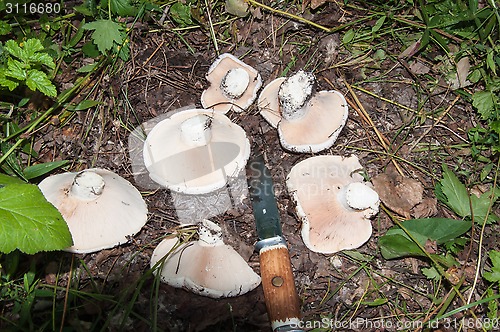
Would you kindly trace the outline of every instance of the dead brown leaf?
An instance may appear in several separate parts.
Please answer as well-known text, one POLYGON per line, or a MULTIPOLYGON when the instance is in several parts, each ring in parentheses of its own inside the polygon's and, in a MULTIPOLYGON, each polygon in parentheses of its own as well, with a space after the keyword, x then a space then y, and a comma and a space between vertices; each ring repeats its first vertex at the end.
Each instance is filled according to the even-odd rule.
POLYGON ((412 208, 423 201, 423 185, 417 180, 401 176, 392 167, 388 167, 385 173, 379 174, 372 179, 372 182, 383 203, 391 210, 407 218, 410 218, 412 208))
POLYGON ((329 0, 312 0, 310 1, 311 5, 311 9, 313 9, 313 10, 321 6, 327 2, 329 0))
POLYGON ((423 199, 421 203, 418 204, 412 209, 411 214, 416 218, 425 218, 430 217, 436 214, 437 212, 437 199, 434 197, 428 197, 423 199))

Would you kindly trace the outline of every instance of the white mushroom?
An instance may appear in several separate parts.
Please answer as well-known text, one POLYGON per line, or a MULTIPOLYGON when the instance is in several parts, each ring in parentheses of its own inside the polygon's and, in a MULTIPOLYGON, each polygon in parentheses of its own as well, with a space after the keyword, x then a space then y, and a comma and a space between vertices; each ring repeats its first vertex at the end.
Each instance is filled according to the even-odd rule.
POLYGON ((231 247, 223 243, 221 235, 222 231, 220 227, 208 220, 204 220, 199 226, 199 241, 185 243, 178 246, 177 238, 168 238, 162 241, 154 250, 151 260, 151 267, 156 267, 162 281, 174 287, 187 289, 197 294, 213 298, 232 297, 244 294, 256 288, 260 284, 261 278, 249 266, 245 260, 231 247))
POLYGON ((130 237, 137 234, 147 221, 147 207, 139 191, 128 181, 116 174, 108 170, 94 168, 75 173, 62 173, 45 178, 38 186, 48 201, 52 203, 60 212, 67 223, 75 245, 64 250, 76 253, 88 253, 112 247, 128 242, 130 237))
POLYGON ((346 100, 340 92, 333 90, 314 93, 314 75, 300 71, 288 78, 280 78, 271 82, 264 88, 259 97, 258 104, 261 114, 272 126, 277 128, 281 144, 284 149, 294 152, 305 153, 315 153, 327 149, 333 145, 345 124, 348 116, 348 109, 346 100))
POLYGON ((257 97, 257 93, 262 85, 262 81, 259 73, 253 68, 232 55, 227 53, 219 56, 209 69, 206 77, 211 85, 201 94, 201 103, 204 108, 208 109, 212 109, 217 112, 226 113, 231 110, 237 112, 241 112, 249 107, 257 97))
POLYGON ((250 153, 250 144, 243 129, 233 122, 223 114, 201 109, 192 109, 179 112, 160 122, 151 130, 144 143, 143 155, 145 165, 149 172, 152 180, 169 189, 178 192, 188 194, 202 194, 212 192, 225 186, 229 178, 236 176, 244 169, 250 153))
POLYGON ((284 77, 280 77, 275 79, 265 86, 259 96, 257 103, 260 113, 263 117, 273 128, 277 128, 280 121, 282 119, 281 114, 278 95, 280 86, 287 79, 284 77))
POLYGON ((296 203, 296 210, 302 222, 302 237, 305 244, 312 251, 329 254, 348 249, 353 249, 362 245, 370 238, 372 231, 371 218, 378 212, 379 204, 378 194, 372 189, 370 183, 364 181, 360 172, 363 168, 355 156, 344 158, 337 156, 316 156, 304 160, 293 167, 286 180, 288 190, 296 203))
POLYGON ((282 116, 286 120, 290 121, 302 118, 305 114, 306 110, 304 106, 311 97, 315 81, 315 78, 313 74, 301 70, 285 80, 280 86, 278 93, 278 98, 280 103, 282 116))

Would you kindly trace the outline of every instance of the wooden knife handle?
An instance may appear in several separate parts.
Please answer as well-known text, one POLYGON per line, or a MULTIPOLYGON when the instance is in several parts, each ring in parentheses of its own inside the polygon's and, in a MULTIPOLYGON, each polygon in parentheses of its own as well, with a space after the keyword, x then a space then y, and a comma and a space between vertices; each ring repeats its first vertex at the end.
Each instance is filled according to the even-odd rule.
POLYGON ((295 286, 289 253, 285 244, 277 244, 264 247, 259 250, 261 278, 267 310, 272 326, 273 331, 277 330, 299 330, 300 316, 300 309, 299 298, 295 286), (285 328, 290 326, 290 329, 285 328))

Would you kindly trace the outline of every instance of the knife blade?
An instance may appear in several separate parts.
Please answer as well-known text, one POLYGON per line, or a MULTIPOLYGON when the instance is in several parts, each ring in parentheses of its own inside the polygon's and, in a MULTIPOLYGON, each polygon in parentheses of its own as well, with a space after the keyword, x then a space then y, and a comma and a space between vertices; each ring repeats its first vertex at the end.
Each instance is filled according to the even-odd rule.
POLYGON ((299 298, 295 286, 294 278, 287 244, 282 234, 279 212, 275 198, 272 178, 269 170, 266 166, 263 156, 259 154, 249 160, 248 173, 249 194, 252 204, 253 212, 255 219, 257 233, 259 240, 256 245, 256 249, 259 253, 261 278, 266 306, 273 331, 300 331, 300 309, 299 298))

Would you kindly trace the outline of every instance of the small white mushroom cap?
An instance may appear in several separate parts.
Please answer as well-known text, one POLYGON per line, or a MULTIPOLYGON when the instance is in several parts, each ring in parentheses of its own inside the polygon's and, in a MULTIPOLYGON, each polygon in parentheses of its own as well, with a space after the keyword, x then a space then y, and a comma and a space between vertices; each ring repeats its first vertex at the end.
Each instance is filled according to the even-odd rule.
POLYGON ((305 244, 312 251, 328 254, 334 253, 342 250, 358 248, 370 238, 372 231, 370 218, 378 212, 379 202, 378 194, 372 189, 370 183, 365 182, 360 172, 363 168, 355 156, 344 158, 337 156, 326 155, 313 157, 304 160, 295 165, 290 172, 286 181, 288 190, 296 204, 296 210, 302 222, 302 237, 305 244))
POLYGON ((204 108, 208 109, 212 109, 217 112, 226 113, 231 110, 237 112, 241 112, 249 107, 257 97, 257 93, 262 85, 262 81, 258 71, 227 52, 218 57, 209 69, 206 78, 211 85, 201 94, 201 103, 204 108))
POLYGON ((258 105, 261 114, 270 125, 278 129, 280 142, 284 149, 294 152, 303 153, 315 153, 330 148, 335 142, 346 123, 348 116, 348 107, 344 96, 336 90, 322 91, 316 93, 311 92, 313 81, 309 75, 303 75, 299 72, 289 78, 278 78, 266 85, 259 96, 258 105), (299 97, 292 98, 300 90, 305 90, 299 97), (295 75, 300 75, 297 79, 295 75), (309 86, 306 90, 304 86, 309 86))
POLYGON ((192 109, 179 112, 160 122, 152 129, 145 140, 143 152, 144 162, 152 180, 165 187, 176 192, 187 194, 205 194, 224 187, 230 177, 237 176, 247 163, 250 153, 250 144, 244 130, 228 118, 224 114, 201 109, 192 109))
POLYGON ((198 241, 178 245, 177 237, 164 239, 154 250, 151 260, 151 267, 153 267, 167 255, 163 262, 159 263, 156 273, 160 272, 160 277, 163 282, 177 288, 184 288, 197 294, 213 298, 232 297, 244 294, 256 288, 261 282, 260 276, 255 273, 241 256, 231 247, 222 242, 220 227, 208 220, 204 220, 200 225, 198 241))
POLYGON ((139 191, 129 182, 113 172, 103 169, 94 168, 78 172, 63 173, 47 177, 38 186, 46 198, 58 209, 68 225, 74 245, 64 250, 75 253, 88 253, 110 248, 128 242, 130 237, 136 234, 145 224, 147 220, 147 207, 139 191))

